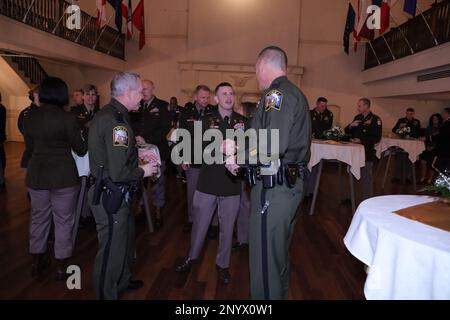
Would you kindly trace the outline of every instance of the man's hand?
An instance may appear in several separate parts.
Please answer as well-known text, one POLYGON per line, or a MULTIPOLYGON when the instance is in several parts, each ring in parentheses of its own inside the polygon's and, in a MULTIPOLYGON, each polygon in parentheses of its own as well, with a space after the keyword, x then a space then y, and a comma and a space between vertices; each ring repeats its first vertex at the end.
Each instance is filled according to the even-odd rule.
POLYGON ((182 170, 186 171, 187 170, 190 168, 190 164, 184 163, 182 164, 181 165, 182 170))
POLYGON ((406 127, 406 123, 402 123, 399 125, 400 129, 401 129, 405 127, 406 127))
POLYGON ((145 139, 144 138, 140 136, 136 136, 136 142, 138 146, 145 145, 146 143, 145 139))
POLYGON ((358 138, 354 138, 349 140, 354 143, 361 144, 361 140, 358 138))
POLYGON ((239 172, 240 166, 236 164, 225 164, 226 169, 227 169, 232 175, 237 176, 238 172, 239 172))
POLYGON ((356 127, 360 125, 361 121, 360 120, 357 120, 353 121, 350 125, 350 127, 356 127))
POLYGON ((148 177, 152 176, 156 174, 158 170, 158 164, 155 162, 150 162, 146 164, 140 166, 144 171, 144 177, 148 177))
POLYGON ((227 140, 224 140, 221 147, 222 151, 222 153, 226 156, 230 156, 235 155, 238 148, 234 140, 229 139, 225 139, 227 140))

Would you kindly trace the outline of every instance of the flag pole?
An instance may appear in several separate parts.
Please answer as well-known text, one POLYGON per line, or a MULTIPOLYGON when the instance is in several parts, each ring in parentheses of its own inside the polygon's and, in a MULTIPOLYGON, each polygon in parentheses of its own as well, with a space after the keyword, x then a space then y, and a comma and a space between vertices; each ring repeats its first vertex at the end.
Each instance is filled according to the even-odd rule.
POLYGON ((396 26, 399 30, 401 34, 408 46, 410 50, 411 54, 414 54, 414 50, 413 50, 411 45, 409 41, 401 28, 400 28, 398 24, 390 12, 390 16, 392 20, 395 24, 396 26))
POLYGON ((392 50, 387 41, 383 33, 382 35, 381 35, 391 55, 393 59, 393 60, 397 60, 396 59, 395 55, 394 55, 392 50))
POLYGON ((381 63, 372 45, 371 41, 368 42, 371 49, 377 61, 378 65, 381 65, 381 63))
POLYGON ((92 18, 93 18, 93 14, 99 10, 97 9, 95 9, 94 13, 91 15, 90 16, 86 23, 85 24, 82 29, 79 33, 76 39, 75 38, 75 43, 78 43, 79 38, 92 18))
POLYGON ((118 34, 115 39, 115 40, 109 49, 107 53, 109 55, 112 49, 116 43, 119 38, 121 34, 122 33, 118 33, 118 34))
MULTIPOLYGON (((99 41, 107 27, 109 22, 110 22, 111 18, 116 14, 112 14, 107 21, 107 22, 103 28, 103 29, 98 37, 95 42, 94 47, 93 45, 92 49, 95 49, 99 41)), ((119 31, 119 35, 121 32, 122 31, 119 31)))
POLYGON ((418 4, 417 2, 416 6, 419 11, 421 16, 425 23, 433 38, 436 46, 440 44, 439 43, 432 30, 428 22, 423 14, 423 13, 418 4))
POLYGON ((22 21, 24 23, 25 23, 29 13, 31 9, 35 2, 35 0, 32 0, 32 1, 26 12, 22 21))

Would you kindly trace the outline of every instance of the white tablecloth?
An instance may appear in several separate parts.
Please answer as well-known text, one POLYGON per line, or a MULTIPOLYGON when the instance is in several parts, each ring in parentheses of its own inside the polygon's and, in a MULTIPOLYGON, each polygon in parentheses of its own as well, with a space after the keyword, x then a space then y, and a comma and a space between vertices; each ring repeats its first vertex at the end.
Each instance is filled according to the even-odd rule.
POLYGON ((392 212, 397 210, 433 201, 433 198, 424 196, 396 196, 375 197, 365 201, 359 206, 344 240, 345 245, 354 256, 370 267, 364 289, 366 299, 450 299, 450 233, 400 216, 392 212))
POLYGON ((80 177, 86 176, 87 178, 90 174, 89 157, 88 151, 83 157, 78 156, 75 152, 72 151, 72 155, 75 161, 77 167, 78 173, 80 177))
POLYGON ((365 166, 365 153, 363 145, 343 142, 326 141, 318 140, 313 140, 311 147, 311 158, 308 167, 311 172, 312 167, 313 167, 319 163, 321 159, 331 160, 334 159, 344 162, 350 166, 350 170, 356 179, 360 180, 360 169, 365 166))
POLYGON ((375 146, 377 158, 381 158, 382 153, 391 147, 398 147, 402 149, 408 153, 410 161, 414 164, 418 159, 419 155, 425 150, 425 145, 424 141, 419 140, 415 139, 405 139, 390 137, 382 137, 381 141, 375 146))

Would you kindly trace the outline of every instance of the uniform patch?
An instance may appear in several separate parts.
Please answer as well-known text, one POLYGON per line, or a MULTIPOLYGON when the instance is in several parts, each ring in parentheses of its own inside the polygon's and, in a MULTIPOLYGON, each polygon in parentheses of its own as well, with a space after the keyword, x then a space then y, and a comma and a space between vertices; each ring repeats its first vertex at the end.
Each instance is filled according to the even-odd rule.
POLYGON ((268 111, 271 109, 278 110, 276 111, 281 111, 283 96, 283 95, 280 91, 276 90, 272 90, 266 94, 265 103, 265 110, 268 111))
POLYGON ((128 147, 129 143, 128 133, 128 129, 126 127, 122 126, 115 126, 113 130, 113 146, 116 147, 128 147))

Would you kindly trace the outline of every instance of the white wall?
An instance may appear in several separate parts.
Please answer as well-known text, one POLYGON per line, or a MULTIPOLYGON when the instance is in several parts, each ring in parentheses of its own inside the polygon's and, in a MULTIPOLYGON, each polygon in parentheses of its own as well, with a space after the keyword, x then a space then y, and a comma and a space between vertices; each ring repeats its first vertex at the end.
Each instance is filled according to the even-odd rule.
MULTIPOLYGON (((213 86, 225 76, 217 68, 248 70, 254 64, 256 55, 264 46, 273 44, 281 46, 287 51, 290 66, 302 71, 294 80, 307 95, 310 105, 313 106, 318 96, 326 96, 330 103, 341 107, 340 125, 345 125, 353 119, 358 98, 369 95, 368 87, 363 84, 364 45, 360 45, 360 50, 347 56, 343 53, 342 39, 348 4, 347 0, 164 0, 145 0, 147 45, 140 52, 137 47, 138 36, 137 31, 132 42, 127 42, 126 62, 122 70, 133 70, 156 83, 156 96, 166 100, 175 95, 182 104, 190 99, 189 94, 183 91, 186 86, 181 67, 189 63, 206 63, 211 70, 202 72, 197 80, 213 86)), ((426 121, 429 114, 439 111, 448 101, 389 99, 373 99, 373 111, 382 117, 386 128, 393 126, 397 118, 403 116, 406 107, 415 106, 420 120, 426 121)), ((103 105, 108 100, 109 84, 114 72, 102 68, 101 61, 96 68, 83 65, 64 67, 60 65, 50 67, 55 73, 66 79, 71 87, 77 87, 89 81, 99 87, 103 105)), ((408 18, 402 11, 402 0, 393 8, 393 16, 400 24, 408 18)), ((243 72, 243 76, 253 76, 241 90, 251 92, 257 90, 254 74, 243 72)), ((91 13, 96 3, 90 0, 81 0, 81 7, 91 13)), ((419 0, 419 6, 424 10, 432 0, 419 0)), ((108 4, 108 16, 113 12, 108 4)), ((352 0, 355 10, 357 1, 352 0)), ((139 1, 133 1, 135 7, 139 1)), ((198 83, 189 83, 190 87, 198 83)))

